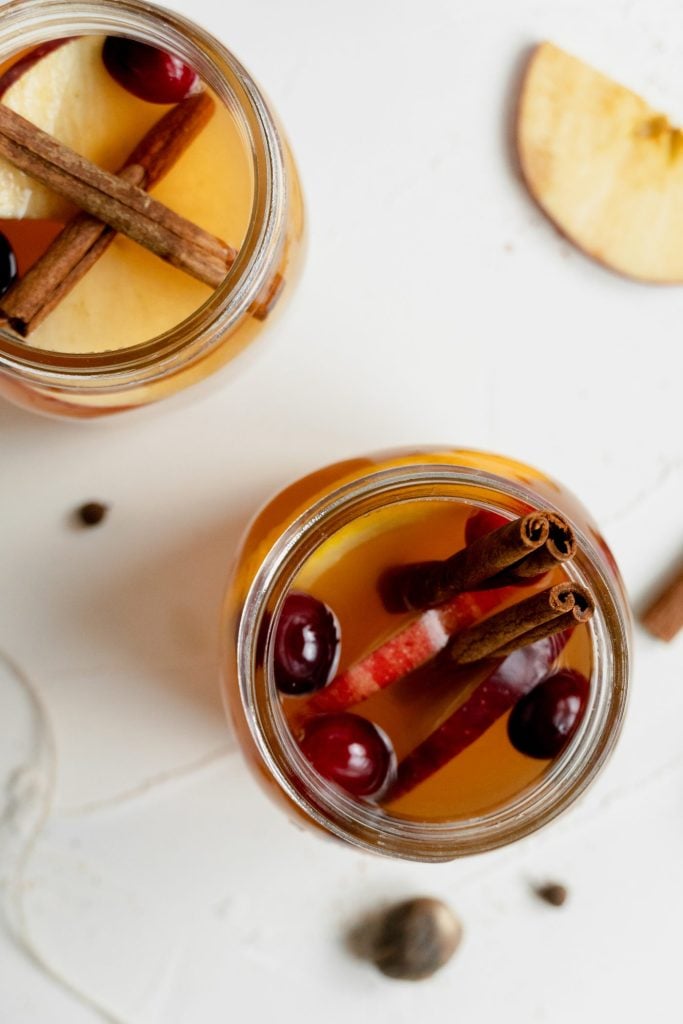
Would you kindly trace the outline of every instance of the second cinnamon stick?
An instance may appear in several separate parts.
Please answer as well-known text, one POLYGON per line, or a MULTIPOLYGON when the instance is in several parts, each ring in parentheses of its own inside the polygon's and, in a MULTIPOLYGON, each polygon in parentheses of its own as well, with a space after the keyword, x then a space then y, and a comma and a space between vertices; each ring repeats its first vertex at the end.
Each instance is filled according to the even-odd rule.
POLYGON ((490 657, 505 656, 520 647, 582 622, 588 621, 593 613, 594 603, 589 591, 578 583, 566 582, 549 588, 509 607, 457 635, 447 649, 448 657, 457 664, 468 664, 490 657))

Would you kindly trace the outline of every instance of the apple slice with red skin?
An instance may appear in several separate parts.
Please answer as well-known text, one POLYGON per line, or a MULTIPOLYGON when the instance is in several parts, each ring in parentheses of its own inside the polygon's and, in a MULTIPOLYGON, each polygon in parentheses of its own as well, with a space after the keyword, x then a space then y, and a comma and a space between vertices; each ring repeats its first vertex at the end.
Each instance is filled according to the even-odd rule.
POLYGON ((342 711, 367 699, 379 691, 419 668, 436 656, 446 645, 453 635, 481 620, 515 591, 514 587, 503 587, 495 590, 462 593, 438 608, 424 612, 375 650, 339 674, 323 689, 314 694, 305 706, 305 714, 325 714, 342 711))
MULTIPOLYGON (((549 675, 551 668, 568 641, 572 631, 568 630, 519 649, 497 663, 490 673, 474 690, 470 697, 421 743, 399 763, 395 782, 386 796, 385 802, 392 802, 407 794, 439 770, 485 733, 495 722, 549 675)), ((443 672, 457 672, 444 661, 443 672)))
POLYGON ((0 75, 0 97, 26 72, 44 57, 76 37, 65 37, 44 42, 28 51, 0 75))

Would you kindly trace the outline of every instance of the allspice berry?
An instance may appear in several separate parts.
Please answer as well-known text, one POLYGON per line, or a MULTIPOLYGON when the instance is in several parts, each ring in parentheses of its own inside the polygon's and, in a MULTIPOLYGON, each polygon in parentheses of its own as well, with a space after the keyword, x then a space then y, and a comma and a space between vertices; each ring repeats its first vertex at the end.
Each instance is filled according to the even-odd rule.
POLYGON ((78 508, 76 515, 81 524, 89 527, 99 525, 105 518, 109 510, 108 506, 100 502, 92 501, 84 504, 78 508))
POLYGON ((536 888, 536 893, 540 899, 555 907, 562 907, 568 898, 568 891, 566 887, 558 883, 547 883, 536 888))
POLYGON ((438 899, 422 897, 402 902, 389 909, 378 922, 371 957, 380 971, 389 977, 408 980, 419 980, 428 978, 448 962, 460 943, 462 936, 462 927, 458 919, 447 905, 438 899))

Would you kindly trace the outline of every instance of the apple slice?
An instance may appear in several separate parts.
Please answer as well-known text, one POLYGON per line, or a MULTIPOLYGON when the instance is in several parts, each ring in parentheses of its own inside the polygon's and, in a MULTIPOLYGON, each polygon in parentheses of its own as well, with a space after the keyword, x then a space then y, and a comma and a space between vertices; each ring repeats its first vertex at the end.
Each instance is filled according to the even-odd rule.
POLYGON ((68 43, 74 37, 63 37, 43 43, 23 53, 18 59, 14 58, 2 65, 4 70, 0 71, 0 97, 4 96, 8 89, 27 71, 36 63, 54 50, 68 43))
POLYGON ((665 283, 683 282, 683 134, 636 94, 547 41, 538 46, 530 60, 520 98, 517 126, 517 145, 522 171, 530 193, 555 225, 586 254, 618 272, 640 280, 665 283))
POLYGON ((325 688, 315 693, 305 706, 304 714, 319 714, 342 711, 361 702, 427 663, 445 647, 450 637, 482 619, 515 591, 513 587, 459 594, 441 607, 424 612, 379 647, 335 677, 325 688))
MULTIPOLYGON (((396 801, 430 777, 481 736, 504 714, 546 677, 570 637, 572 629, 535 642, 514 652, 501 661, 458 708, 420 744, 400 762, 395 782, 386 797, 386 802, 396 801)), ((445 664, 443 671, 450 670, 445 664)))

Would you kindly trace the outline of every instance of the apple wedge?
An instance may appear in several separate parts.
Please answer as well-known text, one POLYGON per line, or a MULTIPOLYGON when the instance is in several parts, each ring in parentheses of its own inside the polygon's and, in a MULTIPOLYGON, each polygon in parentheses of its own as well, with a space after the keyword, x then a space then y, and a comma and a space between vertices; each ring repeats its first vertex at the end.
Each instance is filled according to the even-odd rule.
POLYGON ((538 46, 530 60, 520 96, 517 125, 517 146, 523 175, 532 196, 555 225, 585 253, 621 274, 644 281, 667 283, 683 282, 683 134, 636 94, 547 41, 538 46))
MULTIPOLYGON (((545 679, 570 638, 570 629, 516 650, 494 666, 489 674, 474 690, 465 701, 422 742, 399 763, 396 778, 386 798, 389 803, 397 800, 428 779, 479 738, 505 714, 545 679)), ((451 671, 457 679, 457 672, 446 663, 442 671, 451 671)))

